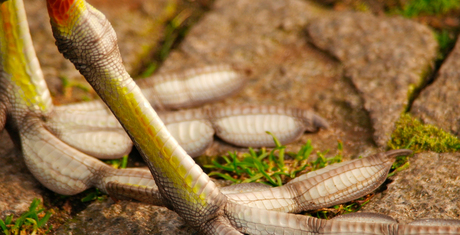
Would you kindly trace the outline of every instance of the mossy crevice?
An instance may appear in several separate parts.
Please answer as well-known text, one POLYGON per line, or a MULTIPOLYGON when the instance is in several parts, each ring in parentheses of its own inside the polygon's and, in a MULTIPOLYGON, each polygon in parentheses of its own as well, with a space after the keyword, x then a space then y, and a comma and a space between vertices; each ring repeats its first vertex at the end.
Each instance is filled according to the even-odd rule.
POLYGON ((403 3, 402 9, 397 12, 405 17, 412 18, 421 15, 436 15, 445 14, 450 11, 455 10, 460 8, 460 2, 457 0, 439 0, 435 1, 429 0, 414 0, 406 2, 404 5, 403 3))
MULTIPOLYGON (((417 153, 425 151, 430 151, 439 153, 452 152, 460 151, 460 140, 455 136, 434 125, 424 124, 421 121, 407 113, 404 113, 395 124, 395 128, 388 143, 388 149, 410 149, 417 153)), ((411 156, 399 156, 396 160, 392 167, 393 171, 388 175, 390 176, 409 167, 408 158, 411 156)))
POLYGON ((394 131, 388 144, 389 149, 399 149, 404 148, 413 150, 414 152, 431 151, 439 153, 460 151, 460 140, 455 136, 433 125, 428 124, 424 124, 419 120, 413 117, 409 114, 406 113, 401 115, 400 119, 396 122, 394 131))

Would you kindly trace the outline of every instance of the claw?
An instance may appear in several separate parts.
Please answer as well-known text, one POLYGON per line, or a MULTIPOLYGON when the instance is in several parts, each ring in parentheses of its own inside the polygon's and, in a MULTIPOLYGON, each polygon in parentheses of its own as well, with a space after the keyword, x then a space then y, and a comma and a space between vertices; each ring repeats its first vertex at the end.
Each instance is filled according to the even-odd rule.
POLYGON ((384 153, 387 158, 394 158, 400 156, 407 156, 413 154, 413 151, 408 149, 396 149, 394 150, 390 150, 384 153))
POLYGON ((320 116, 315 114, 313 118, 313 124, 312 126, 323 129, 327 129, 329 128, 329 124, 325 119, 320 116))

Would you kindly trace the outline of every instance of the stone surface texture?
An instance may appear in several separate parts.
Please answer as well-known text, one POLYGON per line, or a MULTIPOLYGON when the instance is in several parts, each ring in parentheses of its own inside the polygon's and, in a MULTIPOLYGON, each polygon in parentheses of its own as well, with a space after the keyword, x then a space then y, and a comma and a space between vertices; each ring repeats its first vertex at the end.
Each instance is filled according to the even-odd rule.
POLYGON ((313 43, 319 48, 326 51, 341 61, 345 67, 345 76, 349 77, 364 99, 364 107, 369 113, 374 130, 374 139, 378 146, 385 147, 394 129, 394 123, 408 105, 408 98, 413 88, 422 84, 425 77, 430 71, 437 52, 437 43, 431 30, 425 26, 403 18, 376 17, 367 13, 350 13, 337 14, 332 17, 323 17, 313 22, 308 26, 308 32, 313 43))
MULTIPOLYGON (((335 155, 338 140, 343 142, 345 159, 370 155, 385 147, 396 121, 408 104, 408 98, 413 88, 423 83, 435 58, 437 45, 431 30, 415 22, 397 17, 375 17, 368 13, 338 12, 324 9, 311 2, 302 0, 216 0, 211 9, 189 32, 178 48, 172 52, 160 69, 161 73, 211 64, 227 63, 249 72, 249 80, 246 87, 236 96, 212 105, 255 104, 281 105, 311 109, 329 121, 331 128, 314 133, 307 133, 298 141, 288 146, 287 151, 295 151, 310 138, 316 150, 330 150, 327 156, 335 155)), ((410 168, 397 174, 388 188, 374 197, 364 210, 387 214, 402 222, 428 217, 443 218, 459 218, 460 177, 458 171, 460 162, 458 154, 421 153, 412 158, 410 168)), ((102 202, 94 202, 58 229, 56 234, 195 234, 175 213, 164 208, 126 201, 114 202, 109 199, 102 202)), ((165 22, 175 14, 174 7, 180 0, 142 1, 120 1, 96 0, 90 2, 108 15, 118 35, 122 54, 129 71, 133 71, 161 41, 165 22)), ((3 132, 0 136, 0 219, 11 213, 19 214, 26 210, 34 197, 41 199, 50 191, 41 186, 28 171, 8 136, 3 132)), ((459 45, 443 66, 437 80, 423 92, 414 104, 411 112, 426 122, 434 123, 458 135, 458 101, 458 50, 459 45)), ((48 83, 53 94, 59 97, 61 103, 82 99, 79 94, 71 94, 72 99, 63 98, 61 77, 83 81, 73 66, 59 55, 51 37, 44 1, 25 0, 34 43, 48 83)), ((213 155, 239 149, 217 140, 206 155, 213 155)))
MULTIPOLYGON (((113 5, 113 1, 101 0, 88 1, 102 11, 111 22, 117 34, 121 53, 128 70, 132 73, 144 60, 149 59, 149 55, 163 38, 163 32, 168 20, 172 18, 177 12, 179 1, 173 0, 146 1, 138 0, 122 0, 113 5)), ((46 1, 36 0, 25 0, 26 11, 33 42, 48 86, 55 97, 54 102, 58 104, 82 99, 87 93, 78 93, 79 89, 74 89, 73 94, 63 94, 64 90, 61 78, 66 78, 72 83, 87 84, 72 64, 59 53, 54 43, 46 7, 46 1)), ((37 198, 43 201, 44 194, 49 193, 32 175, 27 168, 18 149, 14 147, 13 143, 5 131, 0 132, 0 218, 4 219, 7 215, 13 214, 17 216, 28 210, 33 199, 37 198)), ((136 234, 133 230, 125 229, 124 234, 136 234)), ((117 223, 109 220, 111 226, 117 223)), ((121 223, 128 223, 125 221, 117 221, 121 223)), ((156 213, 153 208, 151 213, 156 213)), ((173 232, 167 234, 177 234, 173 232)), ((136 229, 143 226, 139 225, 136 229)))
POLYGON ((25 211, 27 211, 33 199, 36 198, 43 200, 42 195, 42 189, 44 189, 40 184, 31 174, 28 170, 22 158, 20 151, 15 149, 13 143, 6 132, 0 132, 0 219, 4 219, 7 215, 14 214, 19 214, 25 211))
MULTIPOLYGON (((132 0, 124 0, 118 1, 113 5, 113 1, 105 0, 90 0, 88 2, 105 14, 108 19, 116 31, 121 55, 128 72, 133 72, 139 69, 140 65, 150 58, 150 55, 164 37, 164 30, 168 22, 177 12, 177 7, 179 0, 160 0, 154 1, 132 0)), ((38 0, 24 0, 27 15, 30 29, 35 49, 37 54, 50 90, 52 94, 59 97, 59 99, 55 99, 55 103, 62 104, 71 102, 80 101, 84 98, 94 98, 98 96, 93 92, 90 94, 80 89, 74 89, 72 92, 63 90, 63 80, 67 80, 70 86, 76 84, 84 87, 91 88, 75 68, 72 63, 64 58, 57 49, 49 24, 49 18, 46 8, 46 1, 38 0)))
POLYGON ((418 98, 414 102, 411 109, 411 113, 416 117, 420 118, 424 123, 433 124, 457 136, 460 136, 460 69, 460 38, 456 43, 455 47, 441 67, 434 82, 421 92, 418 98))
POLYGON ((84 234, 101 235, 118 234, 122 235, 137 234, 163 234, 168 235, 197 234, 194 230, 184 224, 183 220, 174 212, 164 207, 158 207, 136 202, 123 201, 115 203, 110 199, 103 202, 94 202, 89 207, 79 214, 73 219, 60 227, 55 234, 84 234))
MULTIPOLYGON (((216 63, 229 63, 250 71, 249 81, 243 90, 235 96, 213 105, 260 104, 281 105, 311 109, 330 122, 330 129, 304 135, 301 140, 288 148, 295 151, 310 138, 318 150, 331 149, 331 153, 335 153, 338 139, 344 142, 345 155, 356 157, 360 154, 375 151, 371 127, 367 113, 363 108, 363 101, 354 87, 343 75, 343 67, 329 56, 310 45, 305 36, 305 27, 316 18, 332 14, 307 1, 291 0, 283 1, 261 0, 248 1, 238 0, 234 1, 215 1, 213 8, 189 33, 178 49, 172 52, 161 68, 162 72, 216 63)), ((215 142, 207 154, 225 153, 230 149, 224 144, 215 142)))
POLYGON ((371 201, 362 208, 362 211, 383 213, 392 217, 402 223, 407 223, 417 219, 433 218, 446 219, 460 219, 460 200, 458 196, 460 193, 460 161, 460 154, 445 153, 443 154, 429 152, 417 154, 411 158, 409 168, 401 172, 390 178, 393 182, 389 184, 387 189, 382 193, 376 195, 371 201))

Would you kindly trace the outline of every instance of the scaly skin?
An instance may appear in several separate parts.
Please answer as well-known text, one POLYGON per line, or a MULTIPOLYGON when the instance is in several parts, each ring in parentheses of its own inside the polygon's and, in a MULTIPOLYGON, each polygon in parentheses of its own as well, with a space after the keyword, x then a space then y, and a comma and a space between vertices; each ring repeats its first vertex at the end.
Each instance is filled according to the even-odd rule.
POLYGON ((29 169, 42 184, 56 192, 68 195, 76 194, 90 187, 98 187, 105 192, 106 178, 115 175, 151 180, 151 176, 144 171, 132 170, 125 170, 121 171, 115 170, 103 163, 65 144, 46 128, 45 120, 53 113, 53 109, 46 84, 43 78, 32 46, 22 1, 9 1, 0 5, 0 123, 0 128, 4 125, 15 142, 21 147, 25 161, 29 169))
MULTIPOLYGON (((158 116, 143 95, 138 87, 125 71, 121 62, 116 42, 116 37, 110 25, 103 15, 82 0, 67 2, 48 0, 48 7, 54 34, 59 49, 64 56, 73 62, 77 69, 81 72, 112 111, 137 146, 148 165, 158 186, 161 197, 168 202, 170 208, 178 213, 186 222, 195 227, 201 232, 207 234, 223 234, 258 233, 263 234, 300 232, 307 233, 347 233, 370 232, 374 233, 387 231, 395 234, 400 231, 406 234, 415 233, 434 233, 445 232, 460 233, 460 227, 438 226, 429 227, 405 225, 389 225, 385 223, 367 223, 357 222, 351 223, 339 221, 322 221, 317 219, 251 208, 230 202, 200 169, 171 136, 158 116), (84 32, 90 32, 83 36, 75 32, 84 32)), ((408 154, 408 150, 400 150, 386 154, 390 157, 402 154, 408 154)), ((301 183, 296 181, 292 186, 301 183)), ((331 176, 337 178, 341 176, 331 176)))
POLYGON ((116 36, 110 24, 102 14, 83 1, 47 1, 54 35, 56 39, 58 48, 64 56, 73 62, 77 69, 81 72, 112 111, 133 141, 148 165, 163 198, 169 202, 170 207, 190 223, 204 231, 212 232, 219 228, 212 222, 221 216, 219 212, 223 210, 227 200, 205 173, 194 162, 171 136, 163 123, 142 94, 139 88, 130 77, 123 67, 116 43, 116 36), (83 38, 78 31, 92 33, 83 38), (82 45, 90 46, 82 50, 82 45), (88 45, 90 41, 95 43, 88 45))
MULTIPOLYGON (((169 135, 134 83, 125 72, 119 60, 118 51, 109 49, 108 54, 94 55, 92 51, 81 50, 81 42, 89 39, 75 37, 76 41, 59 45, 89 79, 101 89, 108 87, 103 98, 118 116, 143 154, 158 184, 158 191, 148 172, 141 170, 115 170, 65 144, 46 128, 46 121, 52 111, 52 105, 38 105, 47 104, 46 87, 26 85, 32 81, 44 84, 42 77, 37 79, 25 72, 34 67, 33 63, 29 64, 35 57, 28 51, 32 50, 30 42, 22 42, 16 37, 7 37, 8 33, 20 35, 28 34, 20 22, 26 22, 21 1, 12 1, 2 5, 2 19, 1 24, 4 34, 0 35, 0 128, 7 121, 9 133, 18 133, 27 165, 34 175, 46 186, 59 193, 70 194, 95 186, 123 197, 144 198, 151 203, 168 206, 180 214, 190 224, 203 233, 212 234, 238 234, 242 232, 254 234, 302 232, 307 233, 317 232, 327 234, 368 232, 378 234, 385 231, 402 232, 406 234, 429 234, 442 233, 459 234, 458 224, 438 225, 390 225, 386 222, 329 222, 307 217, 267 211, 259 208, 278 210, 282 207, 267 207, 267 203, 259 198, 262 194, 265 201, 277 201, 280 205, 295 198, 299 205, 285 207, 284 211, 305 211, 305 204, 316 204, 320 207, 338 200, 344 200, 344 193, 355 193, 360 190, 365 194, 381 183, 378 179, 385 179, 388 167, 397 155, 408 154, 409 150, 398 150, 330 167, 328 169, 307 175, 285 186, 273 190, 262 188, 256 193, 243 194, 231 193, 232 203, 217 189, 169 135), (16 74, 11 65, 18 62, 22 62, 22 71, 16 74), (120 110, 119 101, 125 104, 131 113, 125 114, 120 110), (31 57, 27 61, 16 49, 26 47, 25 55, 31 57), (106 80, 98 81, 90 79, 100 73, 106 80), (251 208, 234 203, 253 205, 258 208, 251 208), (182 167, 189 170, 184 177, 182 167), (80 57, 72 57, 76 51, 80 57), (134 122, 127 126, 126 121, 134 122), (142 129, 133 131, 136 126, 142 129), (371 172, 381 172, 375 175, 371 172)), ((84 14, 96 15, 106 34, 99 43, 110 48, 110 43, 116 49, 115 37, 104 17, 88 5, 89 12, 85 10, 85 3, 76 1, 74 5, 65 3, 61 5, 55 1, 49 1, 50 14, 53 18, 54 31, 58 38, 72 33, 95 22, 90 18, 83 18, 84 14), (67 11, 63 14, 52 12, 54 7, 67 11), (66 29, 66 20, 75 26, 70 29, 66 29), (77 12, 76 16, 82 15, 82 18, 71 18, 77 12), (79 21, 85 23, 78 25, 79 21)), ((92 33, 85 35, 94 38, 99 36, 88 28, 92 33)), ((96 49, 101 49, 96 45, 92 45, 96 49)))
MULTIPOLYGON (((158 113, 172 135, 186 151, 192 157, 200 156, 211 144, 215 134, 228 143, 245 147, 275 147, 271 136, 265 133, 269 131, 274 134, 283 145, 298 140, 305 131, 316 131, 320 128, 326 128, 328 124, 321 117, 307 110, 283 107, 269 106, 260 106, 238 105, 240 106, 212 107, 184 110, 180 111, 158 113)), ((53 113, 46 122, 48 128, 52 130, 61 140, 85 153, 98 158, 111 159, 125 155, 131 150, 131 142, 115 117, 106 108, 101 102, 94 101, 90 102, 56 107, 53 113)))
MULTIPOLYGON (((35 79, 42 84, 46 84, 42 77, 34 78, 24 75, 28 73, 9 67, 13 62, 21 62, 24 70, 34 69, 39 71, 34 74, 41 74, 38 65, 27 62, 36 60, 29 36, 22 2, 12 2, 2 7, 3 14, 2 27, 2 32, 17 36, 2 37, 2 45, 13 45, 9 47, 2 47, 2 58, 1 62, 5 61, 5 70, 2 74, 1 89, 2 100, 0 106, 2 125, 6 122, 6 117, 10 115, 8 128, 11 135, 18 137, 28 166, 36 177, 46 186, 56 192, 70 195, 95 186, 106 192, 105 184, 109 182, 115 174, 118 182, 134 185, 156 188, 150 173, 140 170, 127 170, 120 172, 115 172, 100 162, 80 152, 82 147, 76 149, 63 143, 67 141, 65 133, 75 131, 76 133, 67 134, 75 140, 75 135, 97 135, 109 132, 113 135, 113 131, 122 132, 121 128, 116 120, 109 120, 114 116, 108 115, 103 104, 96 102, 85 104, 70 105, 71 109, 51 106, 47 109, 52 111, 35 110, 35 105, 27 106, 24 96, 24 90, 13 84, 31 84, 27 81, 35 79), (18 52, 21 47, 27 48, 25 55, 32 57, 27 60, 18 52), (13 40, 20 35, 25 35, 19 38, 29 39, 25 42, 13 40), (55 126, 60 122, 67 128, 60 128, 55 126), (11 74, 7 71, 13 71, 20 72, 11 74), (23 22, 21 24, 13 22, 23 22), (19 42, 27 45, 23 46, 19 42)), ((192 110, 173 114, 165 114, 164 118, 169 122, 181 126, 193 122, 201 111, 197 112, 192 110)), ((113 157, 113 145, 108 148, 104 148, 101 153, 113 157)), ((102 139, 106 142, 107 138, 94 139, 91 147, 102 148, 94 143, 102 139)), ((216 69, 206 68, 206 77, 216 69)), ((43 95, 34 95, 35 99, 40 101, 43 95)), ((46 86, 41 89, 42 93, 48 94, 46 86)), ((299 122, 311 121, 308 119, 299 119, 299 122)), ((164 204, 160 201, 154 200, 156 204, 164 204)), ((114 141, 118 147, 121 142, 114 141)), ((300 128, 312 127, 300 125, 300 128)), ((217 120, 225 116, 220 115, 217 120)), ((167 82, 172 79, 163 79, 167 82)), ((125 136, 124 132, 119 135, 125 136)))
POLYGON ((174 109, 195 107, 213 100, 220 100, 236 92, 243 87, 246 82, 245 75, 228 65, 216 65, 214 66, 209 66, 196 69, 192 69, 178 74, 168 74, 155 76, 150 79, 141 79, 136 82, 141 88, 145 96, 150 102, 153 108, 157 110, 162 109, 174 109))
POLYGON ((33 48, 32 43, 27 24, 25 24, 20 20, 26 20, 24 16, 23 18, 13 17, 18 8, 24 8, 21 1, 20 5, 6 4, 2 4, 2 15, 0 16, 5 28, 0 34, 2 38, 2 51, 7 54, 18 59, 9 59, 3 61, 4 73, 9 74, 14 78, 24 78, 28 76, 29 80, 13 79, 13 85, 18 87, 22 92, 17 95, 16 103, 23 103, 28 109, 46 114, 50 112, 53 107, 50 94, 48 90, 41 70, 33 48), (19 38, 16 32, 23 36, 19 38))

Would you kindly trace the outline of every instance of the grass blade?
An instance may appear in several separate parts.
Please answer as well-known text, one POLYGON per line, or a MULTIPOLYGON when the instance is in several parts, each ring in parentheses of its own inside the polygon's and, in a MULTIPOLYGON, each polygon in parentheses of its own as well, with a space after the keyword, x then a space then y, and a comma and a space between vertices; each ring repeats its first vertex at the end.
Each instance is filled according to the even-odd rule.
POLYGON ((218 172, 212 172, 208 175, 211 176, 215 176, 213 175, 220 177, 224 179, 229 180, 235 183, 238 183, 239 181, 239 180, 234 178, 227 174, 225 174, 218 172))
POLYGON ((1 218, 0 221, 0 227, 5 235, 9 235, 10 233, 8 230, 8 229, 5 223, 1 218))

